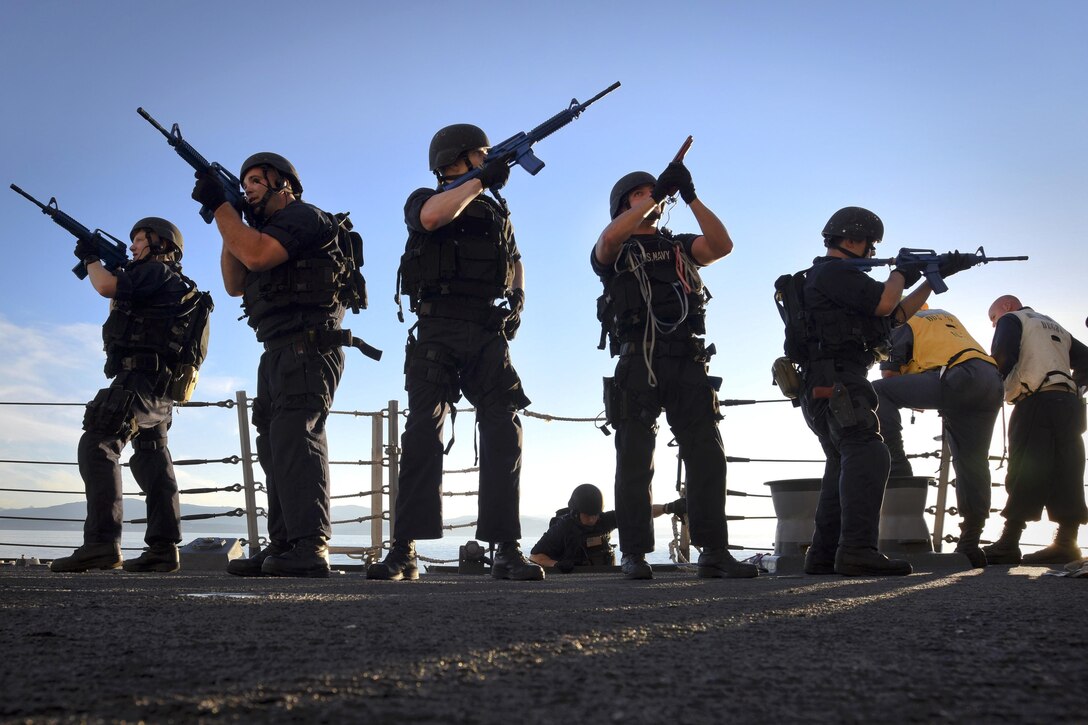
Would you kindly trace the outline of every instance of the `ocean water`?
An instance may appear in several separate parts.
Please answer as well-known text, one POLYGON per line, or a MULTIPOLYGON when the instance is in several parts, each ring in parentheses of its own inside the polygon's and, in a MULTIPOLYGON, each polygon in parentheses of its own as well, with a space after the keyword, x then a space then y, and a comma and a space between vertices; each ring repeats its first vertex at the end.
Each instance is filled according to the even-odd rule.
MULTIPOLYGON (((78 530, 24 529, 0 529, 0 559, 16 559, 25 558, 52 559, 68 555, 82 543, 82 532, 78 530)), ((419 541, 416 548, 421 556, 435 559, 456 561, 460 548, 471 536, 470 531, 450 534, 442 540, 419 541)), ((655 528, 657 550, 646 556, 648 562, 655 563, 669 563, 670 527, 658 524, 655 528)), ((142 530, 123 531, 122 540, 123 555, 127 558, 134 558, 145 545, 142 530)), ((340 547, 368 547, 372 540, 368 535, 335 535, 329 545, 340 547)), ((234 538, 231 534, 184 529, 183 534, 183 545, 201 537, 234 538)), ((543 532, 525 530, 521 547, 526 555, 543 532)), ((349 564, 362 562, 343 554, 337 554, 331 557, 332 563, 349 564)), ((743 558, 756 552, 735 550, 734 557, 743 558)), ((619 539, 614 533, 613 544, 619 539)), ((244 538, 240 532, 236 538, 244 538)))

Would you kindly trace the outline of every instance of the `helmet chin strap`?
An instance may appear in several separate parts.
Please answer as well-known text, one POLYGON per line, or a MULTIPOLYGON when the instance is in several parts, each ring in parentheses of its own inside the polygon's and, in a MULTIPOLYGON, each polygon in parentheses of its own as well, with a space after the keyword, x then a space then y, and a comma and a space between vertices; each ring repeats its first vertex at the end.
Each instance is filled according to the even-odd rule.
POLYGON ((830 245, 828 246, 839 251, 853 259, 866 259, 875 256, 875 242, 869 239, 865 240, 866 246, 863 254, 858 254, 844 247, 841 243, 830 245))

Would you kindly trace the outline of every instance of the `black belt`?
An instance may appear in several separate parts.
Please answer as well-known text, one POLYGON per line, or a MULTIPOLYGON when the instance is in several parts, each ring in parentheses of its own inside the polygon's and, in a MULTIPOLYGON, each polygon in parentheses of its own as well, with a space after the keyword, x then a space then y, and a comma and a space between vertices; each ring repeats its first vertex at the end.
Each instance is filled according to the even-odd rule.
POLYGON ((280 336, 264 342, 265 351, 274 351, 288 346, 299 345, 319 352, 329 350, 335 347, 348 346, 354 347, 368 357, 376 361, 381 359, 382 351, 375 348, 359 338, 353 336, 350 330, 309 329, 280 336))
POLYGON ((159 357, 156 353, 138 353, 120 358, 119 363, 120 369, 124 371, 142 371, 152 372, 160 370, 159 357))
POLYGON ((431 299, 419 302, 417 313, 418 317, 436 317, 476 322, 485 325, 494 322, 501 322, 510 311, 491 305, 489 301, 481 300, 477 303, 472 303, 451 299, 431 299), (500 315, 496 321, 495 315, 500 315))
MULTIPOLYGON (((697 338, 687 340, 675 341, 656 341, 653 347, 653 357, 690 357, 694 359, 706 361, 716 353, 715 345, 706 346, 702 340, 697 338)), ((643 342, 622 342, 619 347, 619 357, 643 355, 644 346, 643 342)))

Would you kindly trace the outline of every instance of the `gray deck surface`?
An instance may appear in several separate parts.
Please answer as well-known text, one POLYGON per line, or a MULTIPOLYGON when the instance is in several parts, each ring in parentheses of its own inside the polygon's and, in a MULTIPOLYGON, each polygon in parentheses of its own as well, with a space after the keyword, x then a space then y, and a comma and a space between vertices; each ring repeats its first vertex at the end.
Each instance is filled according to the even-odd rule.
POLYGON ((650 582, 629 582, 614 574, 553 575, 541 583, 517 583, 451 574, 425 575, 417 582, 372 582, 356 571, 326 580, 243 579, 217 573, 141 575, 110 571, 65 576, 36 568, 0 566, 0 722, 104 721, 191 722, 197 721, 419 723, 1015 722, 1088 722, 1088 580, 1043 576, 1044 569, 996 567, 973 571, 940 571, 893 579, 766 575, 754 580, 699 580, 687 571, 661 572, 650 582))

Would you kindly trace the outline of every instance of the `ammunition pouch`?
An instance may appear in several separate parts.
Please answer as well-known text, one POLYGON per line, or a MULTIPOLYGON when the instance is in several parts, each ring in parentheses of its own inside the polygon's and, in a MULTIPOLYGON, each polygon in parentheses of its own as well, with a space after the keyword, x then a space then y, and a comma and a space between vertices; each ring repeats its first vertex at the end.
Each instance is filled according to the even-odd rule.
POLYGON ((134 436, 138 428, 132 409, 135 399, 135 393, 119 387, 111 387, 99 390, 94 399, 87 404, 83 424, 83 431, 121 438, 125 443, 134 436))
POLYGON ((166 395, 176 403, 185 403, 190 401, 198 381, 199 371, 195 366, 187 364, 179 364, 170 379, 166 395))
POLYGON ((657 419, 660 413, 660 409, 653 409, 643 404, 617 383, 615 378, 611 377, 603 377, 605 417, 606 423, 617 429, 621 423, 628 420, 638 420, 652 430, 656 432, 658 428, 657 419))
POLYGON ((792 401, 795 407, 799 405, 799 400, 803 387, 803 382, 798 367, 790 358, 784 356, 776 359, 772 365, 772 378, 773 384, 777 385, 784 396, 792 401))

